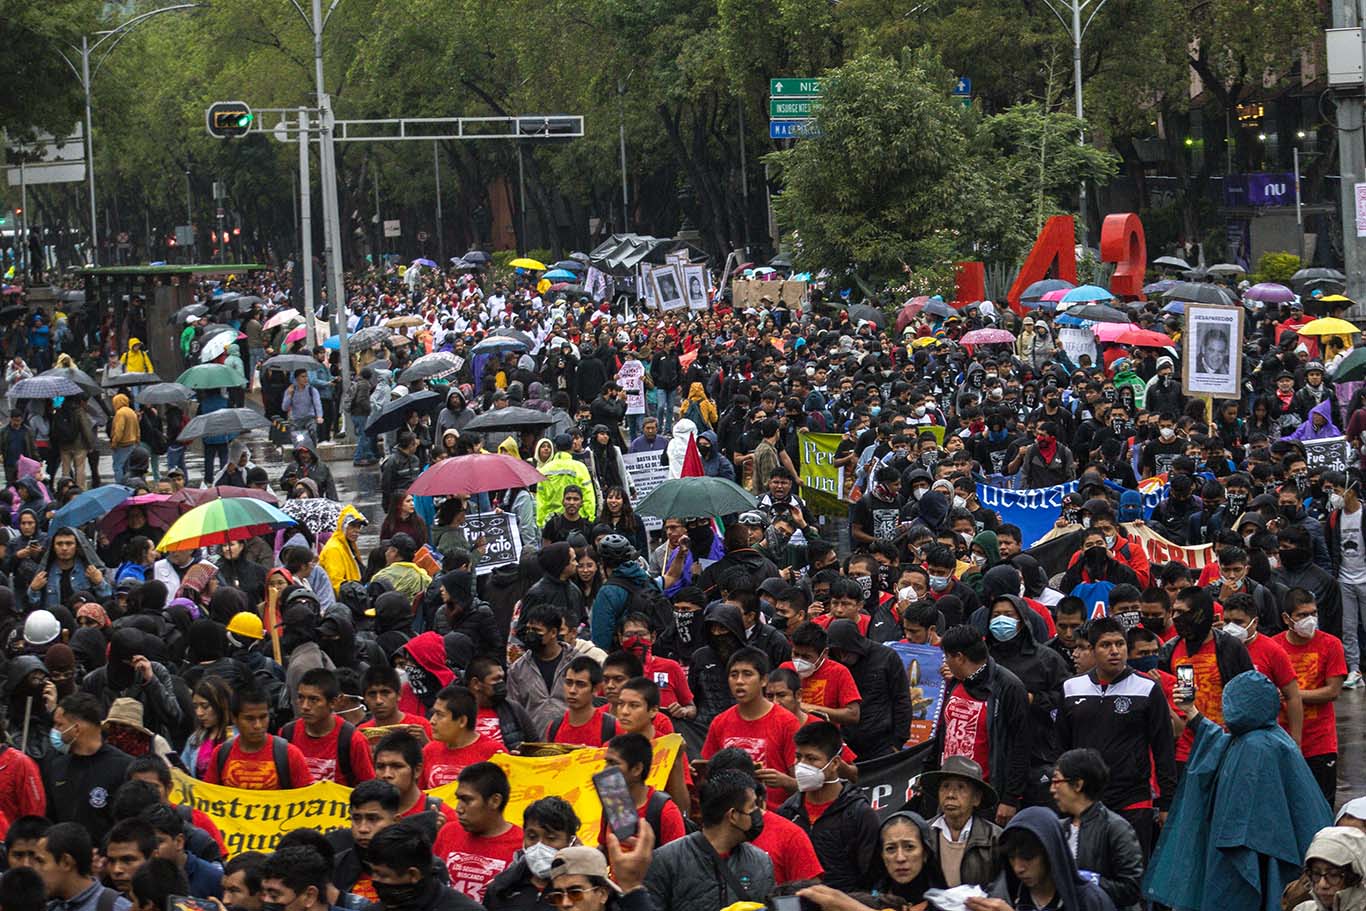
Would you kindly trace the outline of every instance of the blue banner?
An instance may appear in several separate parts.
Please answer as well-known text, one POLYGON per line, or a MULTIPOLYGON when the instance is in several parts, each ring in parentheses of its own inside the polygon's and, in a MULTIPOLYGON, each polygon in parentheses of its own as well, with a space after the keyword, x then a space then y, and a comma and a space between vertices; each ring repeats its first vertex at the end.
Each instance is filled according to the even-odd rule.
MULTIPOLYGON (((1079 488, 1079 482, 1074 480, 1060 485, 1044 488, 1014 490, 977 483, 977 497, 982 505, 997 512, 1005 523, 1017 525, 1021 530, 1022 546, 1029 548, 1052 529, 1061 514, 1063 497, 1079 488)), ((1168 495, 1168 486, 1143 494, 1143 520, 1150 519, 1153 511, 1168 495)), ((1122 493, 1127 489, 1112 481, 1107 481, 1106 486, 1117 493, 1122 493)))

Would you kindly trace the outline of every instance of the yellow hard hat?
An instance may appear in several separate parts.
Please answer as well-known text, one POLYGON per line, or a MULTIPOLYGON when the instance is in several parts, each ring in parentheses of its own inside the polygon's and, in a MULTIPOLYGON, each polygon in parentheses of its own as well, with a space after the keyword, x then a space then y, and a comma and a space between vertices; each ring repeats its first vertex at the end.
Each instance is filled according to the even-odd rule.
POLYGON ((236 635, 258 640, 264 639, 264 628, 261 618, 255 613, 244 611, 235 614, 227 625, 227 631, 236 635))

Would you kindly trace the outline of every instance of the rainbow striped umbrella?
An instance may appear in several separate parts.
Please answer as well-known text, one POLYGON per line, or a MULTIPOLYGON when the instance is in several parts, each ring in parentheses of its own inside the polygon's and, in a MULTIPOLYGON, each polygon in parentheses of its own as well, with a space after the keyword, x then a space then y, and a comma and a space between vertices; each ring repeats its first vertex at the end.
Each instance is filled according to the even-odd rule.
POLYGON ((295 520, 270 503, 252 498, 240 497, 213 500, 191 509, 178 518, 167 531, 156 549, 162 552, 185 550, 237 540, 242 540, 296 524, 295 520))

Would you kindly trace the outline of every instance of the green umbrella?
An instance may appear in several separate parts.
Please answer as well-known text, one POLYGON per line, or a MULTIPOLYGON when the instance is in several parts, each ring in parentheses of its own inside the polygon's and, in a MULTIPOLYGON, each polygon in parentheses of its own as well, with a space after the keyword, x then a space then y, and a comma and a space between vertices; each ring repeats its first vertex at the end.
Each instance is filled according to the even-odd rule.
POLYGON ((239 372, 224 364, 199 364, 188 369, 177 378, 176 382, 192 389, 216 389, 245 386, 245 380, 239 372))
POLYGON ((1332 371, 1332 379, 1334 383, 1361 380, 1366 380, 1366 347, 1359 347, 1352 350, 1332 371))
POLYGON ((637 514, 662 518, 681 518, 723 516, 756 508, 758 502, 754 496, 730 480, 710 477, 692 477, 666 480, 642 500, 635 510, 637 514))

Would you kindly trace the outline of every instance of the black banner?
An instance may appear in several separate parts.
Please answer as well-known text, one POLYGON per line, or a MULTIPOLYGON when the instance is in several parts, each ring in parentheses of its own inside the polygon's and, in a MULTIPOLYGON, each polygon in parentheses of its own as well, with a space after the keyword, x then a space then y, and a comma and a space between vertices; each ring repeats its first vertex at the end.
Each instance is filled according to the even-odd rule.
POLYGON ((1346 473, 1351 463, 1352 453, 1351 447, 1345 437, 1333 437, 1324 439, 1301 441, 1305 449, 1306 459, 1309 470, 1334 470, 1346 473))
POLYGON ((924 769, 932 744, 927 743, 891 755, 857 763, 859 778, 856 787, 868 800, 881 820, 903 808, 911 798, 911 781, 924 769))
POLYGON ((1082 534, 1080 530, 1056 537, 1023 551, 1032 556, 1042 567, 1046 575, 1050 577, 1067 569, 1070 561, 1080 548, 1082 534))

